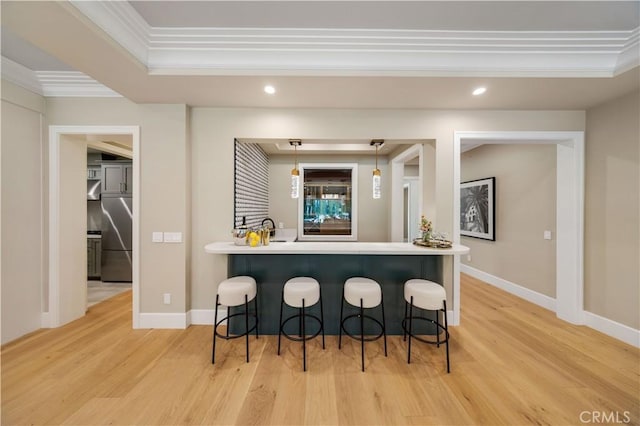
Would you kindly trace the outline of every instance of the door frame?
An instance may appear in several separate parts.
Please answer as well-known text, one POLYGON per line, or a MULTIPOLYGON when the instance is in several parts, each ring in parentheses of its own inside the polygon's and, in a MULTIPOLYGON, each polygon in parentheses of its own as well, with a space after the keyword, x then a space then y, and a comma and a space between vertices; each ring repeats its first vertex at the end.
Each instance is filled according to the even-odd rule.
POLYGON ((423 206, 423 158, 424 152, 422 144, 415 144, 391 159, 391 213, 389 233, 391 242, 403 242, 403 223, 404 217, 402 196, 403 198, 404 170, 405 162, 417 157, 419 158, 418 178, 418 198, 417 202, 419 206, 423 206))
MULTIPOLYGON (((561 319, 574 324, 584 324, 584 161, 584 131, 454 131, 454 173, 453 186, 454 202, 453 215, 454 242, 460 244, 460 146, 463 141, 470 141, 476 144, 555 144, 557 148, 556 153, 556 283, 556 315, 561 319)), ((459 300, 460 294, 460 256, 454 256, 453 279, 454 301, 459 300)), ((459 323, 459 303, 454 312, 454 323, 459 323)))
POLYGON ((133 260, 132 271, 132 289, 133 293, 132 314, 133 329, 139 327, 140 308, 139 303, 139 289, 140 279, 139 275, 140 243, 139 221, 140 209, 140 126, 70 126, 50 125, 49 130, 49 207, 48 211, 49 221, 49 243, 48 312, 43 312, 42 326, 52 328, 61 326, 61 311, 65 306, 61 302, 62 286, 69 285, 60 281, 60 262, 59 249, 61 241, 60 230, 60 147, 63 142, 62 136, 67 135, 90 134, 114 134, 131 135, 133 143, 133 183, 134 189, 132 198, 133 206, 132 237, 133 260))

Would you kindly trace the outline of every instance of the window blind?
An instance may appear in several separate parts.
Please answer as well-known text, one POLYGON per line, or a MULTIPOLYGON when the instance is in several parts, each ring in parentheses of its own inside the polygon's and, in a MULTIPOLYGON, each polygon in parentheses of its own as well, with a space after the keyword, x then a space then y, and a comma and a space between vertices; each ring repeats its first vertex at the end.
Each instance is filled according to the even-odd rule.
POLYGON ((267 217, 269 205, 268 192, 269 161, 266 153, 259 144, 239 142, 235 141, 235 162, 234 217, 234 228, 242 224, 242 218, 246 216, 246 223, 248 227, 260 227, 263 219, 267 217))

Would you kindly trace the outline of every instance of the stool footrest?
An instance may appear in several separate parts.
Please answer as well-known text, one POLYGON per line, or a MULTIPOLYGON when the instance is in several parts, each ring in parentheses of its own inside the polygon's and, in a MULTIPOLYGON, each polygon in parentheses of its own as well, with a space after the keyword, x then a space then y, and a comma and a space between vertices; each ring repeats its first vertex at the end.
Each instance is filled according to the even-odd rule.
MULTIPOLYGON (((222 334, 218 332, 218 328, 222 322, 227 321, 232 318, 238 316, 245 316, 245 312, 238 312, 221 319, 215 324, 214 328, 214 332, 217 337, 227 340, 243 337, 257 329, 258 320, 257 315, 253 313, 249 313, 249 317, 254 318, 255 322, 252 327, 240 334, 236 334, 230 335, 222 334)), ((226 325, 229 327, 229 324, 226 325)))
POLYGON ((290 340, 295 341, 307 341, 312 339, 316 337, 321 333, 323 329, 323 325, 321 319, 314 315, 310 314, 306 314, 302 315, 301 314, 297 314, 289 317, 285 319, 282 323, 280 327, 281 331, 281 334, 290 340), (285 324, 291 320, 295 319, 299 319, 301 316, 307 318, 311 318, 317 321, 319 327, 315 334, 308 336, 298 337, 289 335, 284 329, 285 324))
MULTIPOLYGON (((407 317, 403 319, 401 324, 403 329, 406 334, 410 335, 414 338, 424 343, 437 345, 448 342, 449 338, 449 333, 447 329, 443 325, 439 323, 434 320, 427 318, 415 316, 411 317, 407 317), (437 326, 438 335, 440 334, 440 330, 444 331, 445 335, 444 337, 438 341, 432 341, 428 340, 410 332, 407 327, 407 322, 410 318, 415 321, 415 320, 419 320, 431 323, 437 326)), ((434 334, 433 336, 435 339, 437 335, 434 334)))
POLYGON ((378 324, 380 328, 380 332, 378 335, 367 337, 362 337, 358 335, 354 335, 347 331, 345 327, 345 322, 350 319, 355 318, 359 318, 361 314, 351 314, 353 315, 346 316, 341 322, 340 326, 343 332, 348 336, 356 340, 373 341, 377 340, 383 336, 385 331, 384 325, 380 321, 373 317, 368 315, 362 315, 362 318, 370 320, 378 324))

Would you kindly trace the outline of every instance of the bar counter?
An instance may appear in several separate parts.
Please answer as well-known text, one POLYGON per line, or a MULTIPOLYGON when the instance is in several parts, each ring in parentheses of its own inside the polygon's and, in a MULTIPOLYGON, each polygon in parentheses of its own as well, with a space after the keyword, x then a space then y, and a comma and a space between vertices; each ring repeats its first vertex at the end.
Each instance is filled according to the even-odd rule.
MULTIPOLYGON (((469 248, 459 245, 446 249, 421 247, 408 243, 365 242, 273 242, 266 246, 238 246, 231 242, 213 242, 204 247, 206 253, 228 255, 228 276, 247 275, 254 277, 258 284, 258 301, 260 312, 260 334, 277 334, 281 293, 285 282, 294 276, 310 276, 319 281, 324 305, 326 335, 338 334, 343 281, 351 277, 360 276, 376 280, 382 287, 388 335, 403 334, 400 323, 404 314, 403 284, 407 279, 420 278, 442 283, 442 260, 444 256, 462 255, 469 252, 469 248)), ((380 310, 374 309, 372 314, 379 318, 380 310)), ((319 305, 312 308, 319 314, 319 305)), ((345 316, 348 307, 345 303, 345 316)), ((376 332, 372 329, 364 331, 376 332)))

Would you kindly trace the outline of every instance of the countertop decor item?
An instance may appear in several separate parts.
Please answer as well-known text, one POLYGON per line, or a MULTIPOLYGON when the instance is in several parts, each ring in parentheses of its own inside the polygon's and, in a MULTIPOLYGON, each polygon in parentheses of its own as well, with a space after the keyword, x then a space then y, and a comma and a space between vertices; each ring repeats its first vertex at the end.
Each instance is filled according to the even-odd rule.
POLYGON ((432 223, 431 221, 427 220, 425 216, 421 214, 420 229, 421 233, 422 231, 422 241, 427 242, 431 239, 433 230, 432 223))
POLYGON ((451 241, 447 240, 438 240, 432 239, 428 241, 426 241, 419 239, 413 240, 413 244, 419 246, 433 248, 452 248, 453 245, 451 241))

